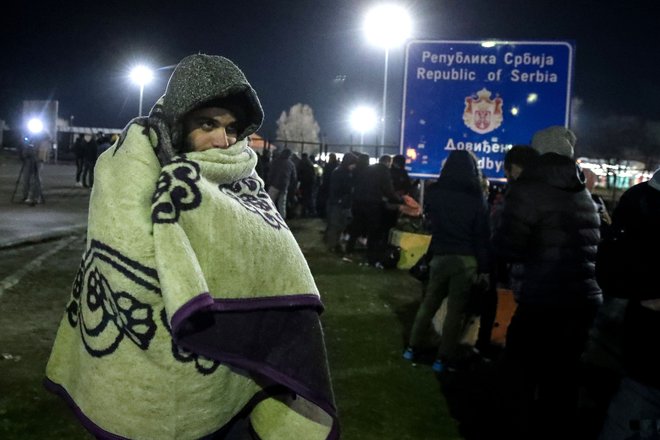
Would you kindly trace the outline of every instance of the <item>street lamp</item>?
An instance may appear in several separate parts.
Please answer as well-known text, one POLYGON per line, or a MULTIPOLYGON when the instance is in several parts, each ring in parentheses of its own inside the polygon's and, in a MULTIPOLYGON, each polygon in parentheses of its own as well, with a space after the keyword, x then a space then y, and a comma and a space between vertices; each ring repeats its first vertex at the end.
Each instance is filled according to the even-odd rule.
POLYGON ((132 69, 130 73, 130 77, 134 83, 138 84, 140 88, 139 109, 139 116, 142 116, 142 109, 144 86, 153 80, 153 71, 149 68, 143 65, 138 65, 132 69))
POLYGON ((387 108, 386 104, 389 50, 402 44, 405 40, 409 38, 412 32, 412 22, 407 10, 400 6, 393 4, 381 4, 368 11, 364 24, 364 29, 367 39, 370 43, 385 49, 384 85, 383 90, 382 110, 381 125, 381 137, 380 141, 381 145, 385 145, 386 112, 387 108))
POLYGON ((360 145, 363 145, 364 139, 364 133, 372 130, 377 124, 377 119, 376 112, 372 108, 364 106, 359 106, 353 110, 350 116, 350 122, 353 129, 354 130, 360 133, 360 145))

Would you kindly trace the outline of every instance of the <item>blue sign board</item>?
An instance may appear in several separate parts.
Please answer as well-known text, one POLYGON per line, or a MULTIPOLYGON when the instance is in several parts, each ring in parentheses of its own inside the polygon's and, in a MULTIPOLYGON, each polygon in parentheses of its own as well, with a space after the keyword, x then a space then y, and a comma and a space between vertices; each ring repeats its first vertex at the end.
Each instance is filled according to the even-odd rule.
POLYGON ((491 178, 503 178, 503 160, 506 150, 516 144, 528 144, 537 130, 553 125, 569 126, 574 57, 574 46, 571 42, 561 41, 540 42, 536 41, 440 41, 416 40, 408 43, 406 49, 401 144, 401 153, 407 157, 407 168, 411 177, 438 178, 443 161, 452 150, 464 149, 474 151, 484 176, 491 178))

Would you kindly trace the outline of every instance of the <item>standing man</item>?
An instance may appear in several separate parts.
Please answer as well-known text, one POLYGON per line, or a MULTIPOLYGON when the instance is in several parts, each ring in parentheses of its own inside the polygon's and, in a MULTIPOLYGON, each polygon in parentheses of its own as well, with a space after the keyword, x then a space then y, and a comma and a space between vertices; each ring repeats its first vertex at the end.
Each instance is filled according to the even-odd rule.
POLYGON ((598 280, 606 296, 628 299, 623 325, 623 364, 624 376, 610 404, 600 440, 610 440, 634 438, 656 438, 660 421, 660 353, 658 342, 660 331, 660 292, 657 281, 657 252, 660 246, 660 170, 657 170, 649 182, 640 183, 628 189, 621 197, 612 217, 611 233, 599 247, 596 271, 598 280))
MULTIPOLYGON (((389 227, 388 221, 389 205, 394 209, 403 204, 403 200, 394 190, 390 170, 392 158, 388 155, 383 155, 376 164, 369 166, 361 177, 356 183, 353 208, 354 222, 366 226, 367 240, 367 264, 379 268, 383 268, 383 261, 387 242, 389 227)), ((353 243, 357 237, 350 236, 353 243)))
POLYGON ((238 67, 225 57, 197 54, 184 58, 173 71, 165 92, 146 117, 133 118, 111 150, 99 157, 90 203, 86 248, 47 366, 47 387, 67 400, 88 429, 99 439, 276 439, 336 440, 339 434, 319 314, 323 306, 311 272, 294 236, 278 213, 254 170, 258 159, 246 140, 263 122, 263 112, 256 93, 238 67))
POLYGON ((98 144, 95 136, 91 135, 89 140, 85 144, 83 160, 83 167, 82 182, 84 187, 89 188, 93 187, 94 177, 94 169, 98 155, 98 144))
POLYGON ((82 187, 81 177, 83 173, 85 146, 86 142, 83 134, 79 134, 74 143, 73 148, 75 158, 76 170, 76 186, 82 187))
POLYGON ((514 295, 517 305, 507 333, 505 356, 509 378, 507 393, 511 398, 513 423, 511 437, 516 438, 561 438, 567 426, 576 426, 580 356, 585 348, 589 332, 602 299, 601 291, 595 279, 595 262, 599 236, 599 217, 580 170, 572 157, 576 137, 568 128, 553 126, 535 133, 531 146, 541 155, 528 164, 506 196, 501 222, 493 238, 494 253, 514 265, 512 272, 514 295))
POLYGON ((285 148, 282 152, 273 159, 269 167, 268 182, 269 183, 268 194, 275 205, 282 218, 286 220, 287 206, 287 200, 289 188, 293 186, 297 183, 297 176, 296 167, 291 159, 291 150, 285 148))

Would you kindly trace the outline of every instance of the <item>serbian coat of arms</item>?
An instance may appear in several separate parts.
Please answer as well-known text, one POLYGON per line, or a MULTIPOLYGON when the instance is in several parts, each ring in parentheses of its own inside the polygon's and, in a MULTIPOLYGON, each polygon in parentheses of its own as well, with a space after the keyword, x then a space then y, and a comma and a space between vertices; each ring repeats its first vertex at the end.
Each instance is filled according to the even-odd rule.
POLYGON ((491 99, 491 92, 484 88, 476 93, 477 98, 475 99, 474 95, 470 96, 465 99, 465 109, 463 115, 463 120, 466 126, 475 132, 481 134, 488 133, 498 128, 501 124, 503 120, 503 115, 502 106, 503 102, 502 98, 498 97, 491 99))

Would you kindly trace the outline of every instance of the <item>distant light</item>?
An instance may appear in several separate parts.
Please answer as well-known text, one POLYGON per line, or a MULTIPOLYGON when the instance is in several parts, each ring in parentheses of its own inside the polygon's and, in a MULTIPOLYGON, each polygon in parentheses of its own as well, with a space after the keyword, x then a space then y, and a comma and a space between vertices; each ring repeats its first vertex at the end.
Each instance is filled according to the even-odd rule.
POLYGON ((511 108, 510 113, 514 116, 518 115, 519 111, 519 108, 514 106, 514 107, 511 108))
POLYGON ((368 41, 372 44, 385 48, 392 48, 400 45, 412 35, 412 21, 407 10, 400 6, 393 4, 383 4, 375 7, 368 11, 364 24, 364 30, 368 41))
POLYGON ((359 132, 364 133, 368 132, 374 129, 378 122, 378 118, 375 111, 371 108, 366 106, 359 106, 351 113, 350 117, 350 121, 352 129, 359 132))
POLYGON ((130 77, 132 81, 141 86, 145 85, 152 81, 153 77, 153 71, 149 68, 143 65, 140 65, 133 68, 130 73, 130 77))
POLYGON ((406 151, 406 157, 410 159, 411 161, 415 161, 417 158, 417 152, 416 150, 412 148, 408 148, 406 151))
POLYGON ((39 119, 37 118, 33 118, 28 121, 27 127, 30 132, 34 134, 37 134, 42 132, 44 128, 43 122, 39 119))
POLYGON ((490 48, 494 47, 497 43, 494 41, 485 41, 481 43, 481 46, 485 48, 490 48))
POLYGON ((531 104, 537 101, 538 99, 538 95, 535 93, 530 93, 527 97, 527 103, 531 104))

